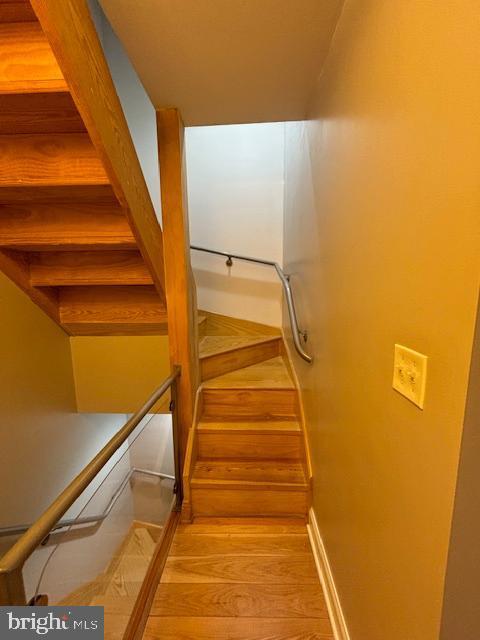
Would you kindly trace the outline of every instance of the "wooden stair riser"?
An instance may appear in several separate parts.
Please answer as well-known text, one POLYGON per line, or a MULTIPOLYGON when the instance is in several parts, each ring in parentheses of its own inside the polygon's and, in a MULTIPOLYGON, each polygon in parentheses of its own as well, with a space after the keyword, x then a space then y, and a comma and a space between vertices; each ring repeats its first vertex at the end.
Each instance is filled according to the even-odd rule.
POLYGON ((62 252, 48 252, 34 253, 30 255, 30 279, 32 286, 112 285, 152 285, 153 281, 138 251, 82 251, 62 252))
POLYGON ((84 124, 69 93, 65 92, 41 92, 32 94, 27 97, 23 94, 0 94, 0 135, 47 133, 72 133, 85 132, 84 124))
POLYGON ((295 389, 203 389, 203 418, 253 418, 257 419, 294 418, 298 415, 298 397, 295 389))
POLYGON ((249 336, 253 338, 261 336, 275 336, 280 337, 281 333, 278 328, 269 326, 246 320, 231 317, 210 312, 200 311, 206 318, 205 335, 212 336, 249 336))
POLYGON ((232 433, 227 430, 222 433, 207 433, 199 430, 198 437, 198 458, 239 459, 263 460, 267 459, 284 460, 300 460, 304 458, 303 447, 303 438, 300 432, 289 434, 282 433, 276 434, 232 433))
POLYGON ((201 373, 201 378, 203 381, 252 365, 256 364, 275 357, 281 354, 281 338, 275 338, 271 340, 250 345, 244 346, 220 353, 202 357, 200 361, 201 373))
POLYGON ((308 495, 306 490, 276 490, 268 489, 262 490, 228 489, 198 488, 192 485, 191 492, 191 506, 194 517, 206 516, 211 517, 238 517, 242 516, 257 517, 305 517, 308 509, 307 502, 308 495))

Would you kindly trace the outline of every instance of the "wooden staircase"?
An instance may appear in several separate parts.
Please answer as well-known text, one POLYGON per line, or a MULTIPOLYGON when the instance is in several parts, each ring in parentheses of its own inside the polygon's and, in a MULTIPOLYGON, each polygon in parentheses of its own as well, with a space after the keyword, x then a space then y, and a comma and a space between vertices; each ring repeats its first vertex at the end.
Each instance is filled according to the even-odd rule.
POLYGON ((197 396, 196 413, 188 444, 184 478, 184 498, 183 517, 186 522, 200 516, 237 517, 269 517, 274 516, 306 518, 309 502, 309 469, 298 392, 293 382, 283 340, 277 329, 207 313, 200 326, 200 363, 203 381, 197 396))
POLYGON ((82 1, 73 6, 79 15, 56 15, 70 8, 71 2, 43 3, 38 0, 0 0, 0 269, 20 287, 70 335, 166 333, 167 320, 164 293, 162 233, 153 209, 120 105, 93 25, 82 1), (75 18, 81 23, 81 31, 76 27, 75 18), (62 28, 56 30, 55 16, 62 28))

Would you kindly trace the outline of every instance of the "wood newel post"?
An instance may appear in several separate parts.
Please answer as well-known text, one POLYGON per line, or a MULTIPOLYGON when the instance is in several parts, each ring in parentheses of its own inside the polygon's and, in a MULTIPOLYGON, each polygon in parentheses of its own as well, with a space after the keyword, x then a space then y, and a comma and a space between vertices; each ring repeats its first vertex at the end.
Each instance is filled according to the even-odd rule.
POLYGON ((181 376, 177 384, 178 421, 180 452, 182 468, 184 459, 189 430, 192 425, 195 393, 199 383, 198 344, 198 329, 195 285, 191 267, 186 182, 184 136, 184 127, 178 110, 173 108, 157 110, 157 124, 160 172, 166 296, 167 300, 169 345, 171 365, 181 365, 181 376))

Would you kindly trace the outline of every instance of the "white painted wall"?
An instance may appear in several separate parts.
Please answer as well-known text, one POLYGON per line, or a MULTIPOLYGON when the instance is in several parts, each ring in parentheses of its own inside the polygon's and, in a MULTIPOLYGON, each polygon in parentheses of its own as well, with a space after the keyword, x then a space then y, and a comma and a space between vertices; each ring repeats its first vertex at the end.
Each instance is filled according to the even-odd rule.
MULTIPOLYGON (((268 123, 187 128, 186 135, 188 194, 191 244, 282 262, 283 248, 284 132, 284 123, 268 123)), ((236 261, 229 269, 222 258, 192 251, 192 260, 197 287, 198 304, 201 309, 281 327, 281 288, 273 268, 236 261)))
POLYGON ((161 223, 160 186, 157 141, 156 115, 155 109, 120 41, 112 29, 97 0, 89 0, 89 6, 104 52, 129 128, 130 132, 150 196, 159 221, 161 223))

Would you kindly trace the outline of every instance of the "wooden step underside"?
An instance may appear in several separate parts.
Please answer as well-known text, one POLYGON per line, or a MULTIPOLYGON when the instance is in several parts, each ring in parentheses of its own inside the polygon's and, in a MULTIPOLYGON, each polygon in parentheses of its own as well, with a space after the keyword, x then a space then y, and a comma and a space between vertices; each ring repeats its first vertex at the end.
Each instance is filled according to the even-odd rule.
POLYGON ((85 132, 85 127, 71 96, 68 92, 52 92, 41 91, 29 94, 19 93, 0 94, 0 135, 50 133, 85 132))
POLYGON ((30 279, 32 286, 63 286, 82 285, 86 286, 97 285, 152 285, 153 281, 139 252, 135 251, 76 251, 62 252, 39 252, 30 254, 30 279))
POLYGON ((109 181, 102 164, 87 134, 83 133, 63 133, 59 134, 34 134, 4 135, 0 136, 0 189, 19 187, 24 188, 32 187, 81 186, 85 188, 99 186, 109 185, 109 181))
POLYGON ((85 287, 79 286, 59 287, 59 298, 60 320, 63 327, 72 335, 110 335, 141 334, 167 334, 167 315, 165 306, 160 300, 154 286, 142 286, 93 286, 85 287))
POLYGON ((2 0, 0 3, 0 23, 15 23, 36 21, 36 17, 28 0, 2 0))
POLYGON ((31 93, 37 91, 68 91, 68 87, 53 53, 40 25, 36 20, 29 22, 8 22, 0 23, 0 93, 31 93))
MULTIPOLYGON (((116 203, 89 203, 62 203, 48 204, 44 203, 0 205, 0 247, 30 251, 132 249, 136 247, 135 239, 122 209, 116 203)), ((0 200, 2 192, 0 187, 0 200)))

